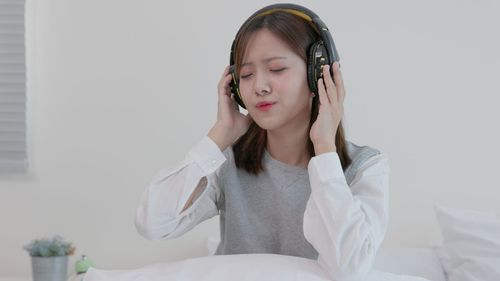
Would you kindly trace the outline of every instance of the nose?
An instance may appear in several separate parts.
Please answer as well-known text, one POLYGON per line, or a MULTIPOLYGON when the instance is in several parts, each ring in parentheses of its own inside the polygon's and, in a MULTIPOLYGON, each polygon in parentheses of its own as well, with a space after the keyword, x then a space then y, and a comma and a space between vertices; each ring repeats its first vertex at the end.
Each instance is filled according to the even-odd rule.
POLYGON ((263 74, 255 74, 254 85, 254 92, 258 95, 262 95, 269 94, 271 91, 267 75, 263 74))

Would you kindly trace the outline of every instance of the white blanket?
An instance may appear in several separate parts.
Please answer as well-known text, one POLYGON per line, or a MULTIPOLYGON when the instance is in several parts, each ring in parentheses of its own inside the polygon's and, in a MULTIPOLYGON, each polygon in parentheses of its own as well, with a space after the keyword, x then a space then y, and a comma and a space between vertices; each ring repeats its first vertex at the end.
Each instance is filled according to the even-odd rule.
MULTIPOLYGON (((222 255, 193 258, 173 262, 152 264, 141 268, 129 270, 106 270, 91 268, 86 274, 84 281, 166 281, 170 280, 183 281, 197 281, 202 280, 207 281, 244 280, 259 280, 322 281, 330 281, 316 261, 299 257, 271 254, 243 254, 239 255, 222 255)), ((424 278, 414 276, 395 274, 376 270, 372 270, 365 281, 431 281, 424 278)))

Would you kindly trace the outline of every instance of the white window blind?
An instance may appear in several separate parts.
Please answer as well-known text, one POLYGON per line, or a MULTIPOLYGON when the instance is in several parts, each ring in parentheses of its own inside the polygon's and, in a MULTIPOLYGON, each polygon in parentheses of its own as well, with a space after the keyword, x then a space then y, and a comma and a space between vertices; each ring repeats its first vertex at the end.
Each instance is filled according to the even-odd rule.
POLYGON ((27 171, 26 126, 26 75, 25 52, 25 23, 24 19, 25 11, 25 0, 0 0, 0 173, 22 173, 27 171))

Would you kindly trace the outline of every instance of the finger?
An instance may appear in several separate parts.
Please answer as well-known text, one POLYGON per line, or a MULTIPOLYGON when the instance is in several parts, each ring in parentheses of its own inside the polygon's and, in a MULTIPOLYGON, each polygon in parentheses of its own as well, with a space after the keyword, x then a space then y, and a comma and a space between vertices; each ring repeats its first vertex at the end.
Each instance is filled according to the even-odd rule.
POLYGON ((224 79, 223 77, 222 84, 223 88, 222 95, 225 95, 229 97, 231 96, 230 85, 230 83, 232 79, 232 75, 230 74, 228 74, 224 79))
POLYGON ((345 91, 342 74, 340 70, 340 65, 338 61, 336 62, 335 62, 333 66, 334 76, 334 80, 336 87, 337 85, 338 99, 339 103, 343 103, 343 101, 345 97, 345 91))
POLYGON ((229 85, 232 78, 232 75, 228 73, 229 65, 224 71, 224 72, 218 84, 218 86, 219 92, 223 92, 227 94, 225 95, 229 95, 225 92, 229 90, 229 85))
POLYGON ((229 66, 228 64, 225 68, 221 77, 222 78, 229 73, 230 64, 229 66))
POLYGON ((336 85, 335 85, 330 73, 330 66, 328 65, 324 65, 323 68, 323 76, 325 79, 326 91, 329 97, 329 99, 332 104, 338 102, 337 92, 336 85))
POLYGON ((232 103, 233 109, 237 110, 238 112, 239 110, 239 106, 234 97, 234 95, 231 95, 230 98, 232 103))
POLYGON ((324 88, 323 78, 319 78, 318 81, 318 91, 320 103, 321 105, 325 106, 330 104, 329 98, 328 98, 325 87, 324 88))

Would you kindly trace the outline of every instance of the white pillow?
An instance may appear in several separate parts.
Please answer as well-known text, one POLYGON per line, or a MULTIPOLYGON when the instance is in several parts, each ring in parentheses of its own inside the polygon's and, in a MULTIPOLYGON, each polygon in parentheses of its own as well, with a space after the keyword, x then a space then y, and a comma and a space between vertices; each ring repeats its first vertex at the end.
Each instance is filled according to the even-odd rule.
POLYGON ((496 281, 500 280, 500 215, 492 212, 458 209, 440 206, 434 204, 434 208, 441 230, 443 238, 442 245, 435 245, 433 246, 440 259, 448 281, 496 281))
MULTIPOLYGON (((374 261, 373 270, 376 270, 384 272, 389 272, 394 274, 414 276, 418 276, 435 281, 446 281, 445 274, 441 265, 441 263, 434 249, 427 247, 418 248, 414 247, 402 247, 400 248, 380 248, 374 261), (415 259, 420 262, 415 263, 415 259)), ((215 252, 220 241, 220 238, 213 236, 209 236, 206 241, 207 250, 209 255, 214 255, 215 252)))

